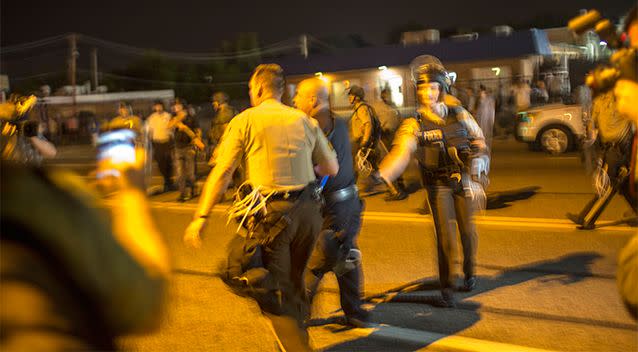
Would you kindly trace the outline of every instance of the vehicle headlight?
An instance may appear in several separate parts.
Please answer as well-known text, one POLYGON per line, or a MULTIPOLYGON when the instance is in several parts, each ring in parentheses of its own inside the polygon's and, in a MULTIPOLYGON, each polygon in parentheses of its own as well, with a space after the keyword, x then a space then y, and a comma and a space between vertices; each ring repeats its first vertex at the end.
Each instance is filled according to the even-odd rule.
POLYGON ((519 122, 524 123, 533 124, 534 120, 534 116, 530 113, 526 112, 519 112, 518 115, 519 122))

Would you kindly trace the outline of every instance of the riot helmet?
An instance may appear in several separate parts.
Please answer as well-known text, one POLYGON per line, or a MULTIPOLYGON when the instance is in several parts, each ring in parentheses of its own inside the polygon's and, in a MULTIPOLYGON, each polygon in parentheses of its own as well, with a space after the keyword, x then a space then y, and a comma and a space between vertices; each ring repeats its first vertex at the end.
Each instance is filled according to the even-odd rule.
POLYGON ((357 85, 353 85, 349 88, 348 93, 348 95, 352 95, 359 98, 359 99, 363 100, 365 96, 365 92, 363 88, 357 85))
POLYGON ((439 59, 430 55, 421 55, 413 60, 410 65, 412 80, 415 85, 422 83, 436 82, 440 84, 443 91, 450 94, 450 89, 453 82, 450 76, 439 59))
POLYGON ((229 95, 222 91, 218 91, 213 94, 212 97, 213 102, 216 102, 220 104, 227 103, 228 103, 229 99, 229 95))

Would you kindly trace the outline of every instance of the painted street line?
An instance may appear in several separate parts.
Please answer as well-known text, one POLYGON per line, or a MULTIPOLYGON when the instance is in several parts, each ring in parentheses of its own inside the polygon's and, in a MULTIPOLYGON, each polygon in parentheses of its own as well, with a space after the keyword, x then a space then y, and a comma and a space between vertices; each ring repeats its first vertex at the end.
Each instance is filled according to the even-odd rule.
MULTIPOLYGON (((556 229, 572 230, 576 229, 576 225, 566 219, 511 217, 479 215, 475 217, 477 225, 492 226, 521 227, 527 228, 556 229)), ((411 213, 383 212, 366 211, 363 214, 364 221, 391 222, 417 224, 429 224, 433 223, 432 217, 411 213)), ((161 202, 151 202, 152 208, 184 212, 194 212, 198 205, 194 203, 161 202)), ((625 232, 636 233, 637 229, 627 226, 607 226, 600 229, 606 231, 625 232)), ((213 208, 213 213, 226 213, 229 205, 218 205, 213 208)), ((597 225, 603 225, 609 221, 601 221, 597 225)))
POLYGON ((469 352, 489 351, 490 352, 509 352, 513 351, 522 352, 547 352, 548 350, 524 346, 453 335, 447 335, 426 331, 404 328, 383 324, 372 324, 371 328, 356 328, 348 331, 348 335, 352 334, 356 336, 376 339, 393 342, 401 342, 420 345, 428 345, 417 351, 446 351, 469 352))

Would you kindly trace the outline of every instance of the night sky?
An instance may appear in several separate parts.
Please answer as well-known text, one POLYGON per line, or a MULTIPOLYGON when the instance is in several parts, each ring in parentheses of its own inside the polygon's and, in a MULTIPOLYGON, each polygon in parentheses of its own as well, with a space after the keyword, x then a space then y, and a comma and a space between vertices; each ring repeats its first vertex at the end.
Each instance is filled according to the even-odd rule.
POLYGON ((372 44, 384 44, 390 31, 395 27, 409 23, 423 24, 428 28, 448 29, 459 28, 487 28, 493 25, 504 24, 526 23, 543 16, 568 17, 576 15, 580 8, 598 8, 605 16, 616 17, 623 15, 636 0, 589 1, 585 0, 541 0, 519 1, 487 0, 463 1, 388 0, 350 1, 254 1, 184 0, 180 1, 158 0, 100 1, 80 0, 46 1, 2 0, 1 45, 8 46, 71 32, 81 33, 108 40, 146 48, 190 52, 215 51, 223 39, 233 39, 236 32, 258 32, 262 45, 308 33, 318 37, 343 33, 356 33, 372 44))

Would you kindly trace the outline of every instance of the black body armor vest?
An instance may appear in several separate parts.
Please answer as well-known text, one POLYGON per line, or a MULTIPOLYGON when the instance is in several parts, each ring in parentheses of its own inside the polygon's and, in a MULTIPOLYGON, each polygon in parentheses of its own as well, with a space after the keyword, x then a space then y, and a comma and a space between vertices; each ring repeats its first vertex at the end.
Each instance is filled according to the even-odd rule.
POLYGON ((469 159, 471 153, 470 144, 470 140, 468 132, 464 125, 459 121, 457 116, 459 111, 455 108, 449 108, 448 115, 445 120, 445 125, 439 125, 431 121, 418 117, 421 133, 418 143, 418 148, 422 150, 416 155, 419 155, 418 160, 422 173, 426 181, 433 178, 438 180, 445 179, 449 179, 451 175, 460 173, 462 167, 469 159))

